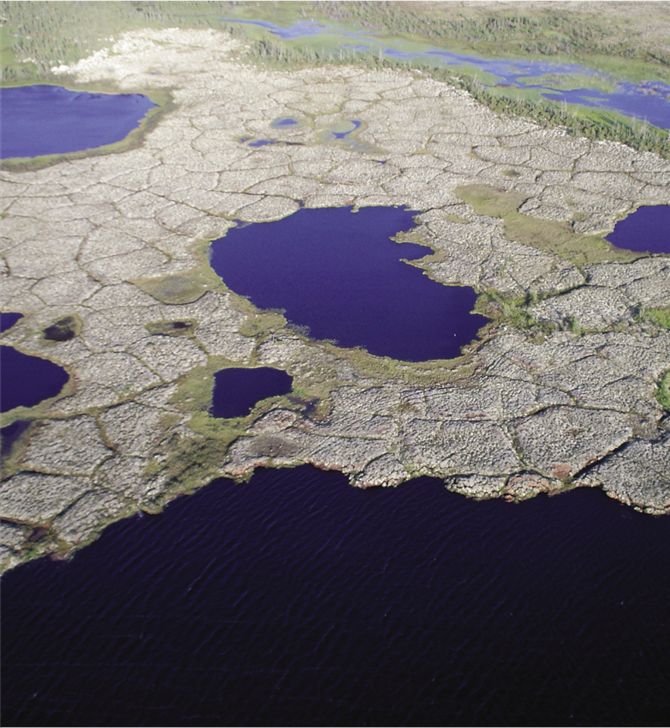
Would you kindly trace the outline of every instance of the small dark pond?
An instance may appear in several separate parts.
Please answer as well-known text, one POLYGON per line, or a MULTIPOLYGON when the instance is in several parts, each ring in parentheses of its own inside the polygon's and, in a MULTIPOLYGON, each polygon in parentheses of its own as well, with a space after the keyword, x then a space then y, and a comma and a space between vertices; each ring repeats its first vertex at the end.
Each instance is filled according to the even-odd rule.
POLYGON ((218 371, 215 375, 211 409, 212 416, 225 418, 247 416, 258 402, 264 399, 290 393, 292 386, 292 377, 283 371, 269 367, 259 367, 255 368, 229 368, 218 371))
POLYGON ((0 370, 3 374, 0 378, 0 412, 8 411, 19 406, 34 406, 43 400, 57 395, 70 377, 65 370, 56 364, 46 359, 25 354, 9 346, 1 345, 0 350, 0 370))
POLYGON ((9 329, 19 320, 23 317, 23 314, 14 312, 0 312, 0 333, 1 333, 9 329))
POLYGON ((670 205, 659 205, 657 206, 642 206, 616 224, 612 232, 605 238, 618 247, 641 252, 662 253, 670 253, 670 205))
POLYGON ((670 651, 670 519, 643 516, 591 489, 572 492, 550 499, 544 496, 516 505, 498 501, 474 502, 445 491, 439 481, 425 478, 395 489, 357 490, 340 474, 304 467, 293 470, 261 470, 243 487, 222 479, 170 505, 161 516, 134 517, 110 526, 99 540, 67 562, 37 561, 11 571, 2 578, 2 702, 6 725, 667 725, 670 704, 668 655, 670 651))
POLYGON ((78 151, 105 145, 120 141, 138 126, 149 109, 156 105, 148 98, 140 94, 109 94, 74 91, 58 86, 44 85, 33 85, 0 89, 0 158, 29 157, 78 151))
POLYGON ((284 309, 289 322, 309 328, 310 335, 317 339, 330 339, 345 347, 361 346, 373 354, 414 361, 457 357, 462 346, 472 341, 487 319, 471 312, 476 301, 476 293, 469 287, 445 286, 429 279, 420 269, 405 263, 401 259, 415 260, 431 253, 430 249, 421 245, 393 242, 390 237, 412 227, 415 211, 391 207, 366 207, 354 213, 350 208, 303 209, 277 222, 239 225, 211 244, 211 265, 227 285, 238 294, 248 297, 261 309, 284 309))
POLYGON ((7 457, 10 453, 14 444, 30 425, 30 421, 24 420, 17 420, 10 424, 0 429, 0 449, 2 457, 7 457))

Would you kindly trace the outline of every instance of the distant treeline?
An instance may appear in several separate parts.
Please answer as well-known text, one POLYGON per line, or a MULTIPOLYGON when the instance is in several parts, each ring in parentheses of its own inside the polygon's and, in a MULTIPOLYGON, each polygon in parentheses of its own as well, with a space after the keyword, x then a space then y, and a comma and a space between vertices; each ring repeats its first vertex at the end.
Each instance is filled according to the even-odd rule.
POLYGON ((49 79, 51 66, 62 64, 70 64, 108 45, 111 38, 125 31, 149 28, 187 27, 192 28, 221 27, 223 16, 231 10, 231 2, 138 2, 100 1, 18 2, 14 0, 4 0, 0 3, 1 47, 3 83, 19 83, 39 79, 49 79))
POLYGON ((629 120, 615 113, 606 111, 586 112, 578 107, 547 101, 538 101, 493 93, 474 77, 413 63, 410 59, 396 59, 387 57, 378 52, 361 51, 353 49, 328 49, 291 47, 268 40, 259 40, 251 44, 249 54, 255 59, 272 64, 307 66, 327 63, 364 65, 368 67, 411 70, 421 69, 432 77, 468 91, 476 100, 497 112, 526 118, 548 127, 564 127, 572 134, 596 140, 618 141, 641 151, 651 151, 670 159, 670 135, 667 131, 638 120, 629 120))
POLYGON ((572 9, 553 6, 499 7, 442 3, 358 2, 335 2, 325 0, 319 4, 319 13, 334 20, 384 32, 390 35, 404 35, 423 38, 437 43, 455 41, 496 46, 512 53, 548 55, 596 55, 614 56, 670 65, 670 54, 661 48, 648 49, 631 39, 619 23, 608 22, 606 10, 598 11, 600 22, 595 13, 588 17, 582 12, 577 16, 572 9))
POLYGON ((501 95, 492 93, 476 80, 460 77, 457 83, 465 89, 477 100, 497 112, 528 118, 545 126, 564 127, 572 134, 595 140, 609 140, 623 143, 637 150, 654 152, 666 158, 670 158, 670 133, 640 120, 633 119, 629 120, 613 112, 599 111, 597 118, 586 116, 582 110, 565 104, 547 101, 538 101, 501 95))

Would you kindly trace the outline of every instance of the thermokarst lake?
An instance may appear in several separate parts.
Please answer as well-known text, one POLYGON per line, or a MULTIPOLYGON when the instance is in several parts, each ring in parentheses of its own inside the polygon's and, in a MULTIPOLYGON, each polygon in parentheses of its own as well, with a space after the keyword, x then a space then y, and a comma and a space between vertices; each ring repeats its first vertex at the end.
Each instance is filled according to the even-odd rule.
POLYGON ((462 346, 473 340, 477 332, 488 320, 472 311, 477 296, 470 287, 445 286, 429 279, 422 270, 403 262, 422 258, 431 252, 429 248, 411 243, 394 243, 391 237, 412 227, 416 212, 405 208, 367 207, 354 212, 351 208, 303 209, 286 218, 272 223, 239 225, 211 245, 211 265, 233 291, 248 298, 261 309, 281 309, 291 323, 307 327, 312 338, 334 340, 340 347, 360 346, 373 354, 411 361, 457 357, 462 346))
POLYGON ((0 480, 0 615, 3 720, 7 725, 666 725, 670 713, 670 260, 665 231, 670 168, 659 128, 625 126, 640 149, 613 141, 612 128, 586 125, 584 136, 487 105, 434 69, 468 67, 488 90, 522 92, 525 100, 572 94, 564 103, 587 119, 612 119, 599 108, 623 108, 667 128, 667 76, 660 77, 664 13, 638 3, 622 24, 620 5, 532 11, 431 3, 430 13, 459 13, 440 25, 427 16, 431 35, 422 41, 398 29, 415 27, 428 5, 327 3, 356 25, 343 33, 277 4, 276 23, 232 32, 214 6, 185 3, 7 3, 8 74, 16 83, 59 79, 69 89, 36 85, 2 91, 2 114, 13 118, 14 154, 24 154, 0 165, 2 411, 3 470, 0 480), (472 38, 502 27, 516 39, 498 58, 441 42, 434 29, 456 29, 472 38), (290 64, 290 44, 327 42, 337 59, 290 64), (52 153, 38 145, 62 137, 86 145, 67 158, 30 161, 26 157, 52 153), (586 46, 585 55, 530 57, 528 43, 586 46), (603 66, 631 65, 624 80, 588 68, 594 46, 611 51, 603 66), (412 69, 384 62, 395 57, 421 60, 412 69), (100 151, 110 136, 135 140, 100 151), (149 98, 172 99, 158 115, 149 98))
POLYGON ((0 103, 2 107, 2 123, 0 129, 0 158, 27 157, 74 152, 114 143, 123 139, 138 126, 148 111, 157 105, 141 94, 116 94, 83 92, 52 85, 31 85, 5 88, 0 88, 0 103))

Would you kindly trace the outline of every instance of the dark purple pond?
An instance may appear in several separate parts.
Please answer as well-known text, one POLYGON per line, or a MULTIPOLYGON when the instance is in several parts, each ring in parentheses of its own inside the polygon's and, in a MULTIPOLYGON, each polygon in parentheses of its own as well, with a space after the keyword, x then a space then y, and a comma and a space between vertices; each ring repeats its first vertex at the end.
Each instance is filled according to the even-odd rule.
POLYGON ((30 424, 30 422, 26 420, 17 420, 12 423, 0 429, 0 452, 2 457, 6 457, 10 454, 14 444, 28 428, 30 424))
POLYGON ((431 253, 430 249, 422 245, 392 242, 391 237, 412 227, 415 211, 391 207, 365 207, 354 213, 350 207, 339 208, 303 209, 277 222, 239 225, 211 245, 211 264, 227 286, 263 309, 283 309, 289 322, 309 328, 310 335, 317 339, 330 339, 345 347, 363 347, 373 354, 412 361, 458 357, 462 346, 472 341, 487 319, 472 312, 477 296, 470 287, 445 286, 429 279, 420 269, 404 263, 402 259, 415 260, 431 253))
POLYGON ((56 364, 46 359, 25 354, 9 346, 3 345, 0 348, 0 369, 2 373, 0 380, 0 412, 8 411, 19 406, 33 406, 43 400, 57 395, 70 377, 65 370, 56 364))
POLYGON ((84 150, 120 141, 139 125, 145 115, 155 104, 148 98, 140 94, 109 94, 74 91, 58 86, 44 85, 0 88, 0 158, 30 157, 84 150))
POLYGON ((14 312, 0 312, 0 333, 1 333, 9 329, 23 317, 23 314, 14 312))
POLYGON ((263 399, 290 393, 292 386, 292 377, 284 371, 268 367, 259 367, 255 368, 229 368, 221 370, 215 373, 211 410, 212 415, 223 418, 242 417, 250 413, 254 406, 263 399))
POLYGON ((445 491, 438 481, 425 478, 396 489, 357 490, 348 486, 343 476, 304 467, 293 470, 260 470, 245 487, 221 480, 169 506, 163 515, 136 517, 115 524, 70 562, 36 561, 7 573, 2 580, 2 700, 6 725, 666 725, 670 709, 670 518, 645 517, 595 491, 583 490, 513 505, 498 501, 474 502, 445 491))
POLYGON ((659 205, 657 206, 642 206, 616 224, 612 232, 605 238, 618 247, 641 252, 662 253, 670 253, 670 205, 659 205))

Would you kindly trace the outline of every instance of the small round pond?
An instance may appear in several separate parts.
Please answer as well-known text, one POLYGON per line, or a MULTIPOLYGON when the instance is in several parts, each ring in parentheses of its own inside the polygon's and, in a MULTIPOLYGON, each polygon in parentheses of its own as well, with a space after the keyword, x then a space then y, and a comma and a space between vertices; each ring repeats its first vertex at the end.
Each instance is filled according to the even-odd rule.
POLYGON ((113 143, 123 139, 138 126, 148 110, 157 105, 142 94, 114 94, 73 91, 62 87, 49 85, 33 85, 0 89, 0 158, 31 157, 80 151, 113 143))
POLYGON ((303 209, 277 222, 239 225, 211 244, 211 264, 228 287, 251 300, 258 308, 283 310, 291 323, 306 327, 313 338, 331 340, 344 347, 363 347, 372 354, 410 361, 458 357, 462 346, 472 341, 487 319, 472 312, 477 296, 472 288, 442 285, 428 278, 422 270, 403 261, 420 259, 432 251, 427 247, 409 243, 396 244, 391 237, 412 227, 415 211, 394 207, 365 207, 356 212, 350 207, 339 208, 303 209))
POLYGON ((69 379, 67 372, 55 363, 46 359, 25 354, 9 346, 4 345, 0 347, 0 370, 3 374, 0 378, 0 412, 5 412, 20 406, 31 407, 46 399, 57 395, 69 379))
POLYGON ((616 224, 612 232, 605 238, 617 247, 640 252, 659 253, 670 253, 670 205, 657 205, 655 206, 642 206, 616 224))
POLYGON ((211 414, 216 417, 227 418, 247 416, 258 402, 264 399, 290 393, 292 386, 292 377, 284 371, 269 367, 258 367, 256 368, 227 368, 216 372, 212 397, 211 414))

